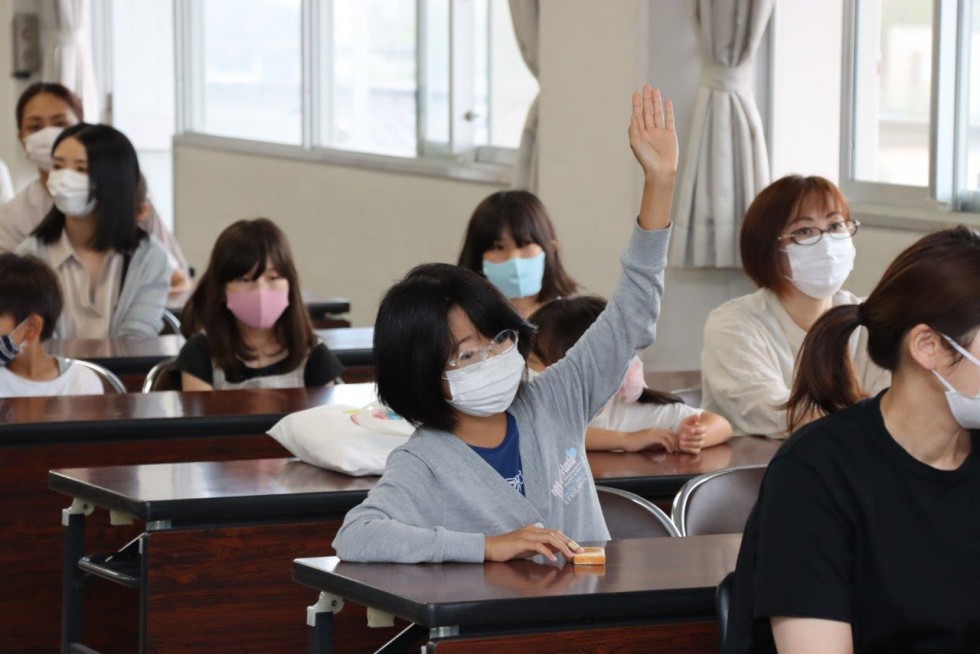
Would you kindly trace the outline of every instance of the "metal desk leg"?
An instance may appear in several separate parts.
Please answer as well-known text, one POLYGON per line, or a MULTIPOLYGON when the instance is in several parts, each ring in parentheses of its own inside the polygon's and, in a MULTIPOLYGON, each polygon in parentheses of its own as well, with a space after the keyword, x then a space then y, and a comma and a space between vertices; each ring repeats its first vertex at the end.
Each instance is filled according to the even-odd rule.
POLYGON ((78 568, 78 562, 83 554, 85 534, 84 518, 94 510, 94 506, 74 498, 72 505, 62 511, 62 523, 65 528, 64 541, 62 586, 62 637, 61 650, 62 654, 70 654, 72 644, 80 642, 82 627, 82 589, 84 576, 78 568))
POLYGON ((307 624, 309 628, 309 654, 332 654, 332 646, 334 627, 333 615, 343 609, 344 602, 342 598, 321 591, 317 603, 307 608, 307 624))

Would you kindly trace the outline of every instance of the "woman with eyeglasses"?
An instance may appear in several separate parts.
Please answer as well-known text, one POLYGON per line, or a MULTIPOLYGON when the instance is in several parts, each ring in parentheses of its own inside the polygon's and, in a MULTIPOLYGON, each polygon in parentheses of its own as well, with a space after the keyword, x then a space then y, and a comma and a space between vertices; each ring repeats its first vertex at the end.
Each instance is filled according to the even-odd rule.
MULTIPOLYGON (((745 215, 739 242, 744 271, 759 286, 759 291, 727 302, 710 313, 705 326, 702 356, 703 410, 724 415, 731 423, 735 433, 784 438, 789 434, 785 406, 790 396, 796 358, 808 330, 831 307, 859 303, 860 299, 842 288, 853 267, 856 252, 853 238, 860 224, 850 217, 848 203, 838 188, 824 177, 791 175, 775 181, 755 198, 745 215)), ((866 348, 867 330, 857 329, 849 344, 858 381, 867 392, 874 393, 888 386, 889 376, 869 359, 866 348)))
POLYGON ((589 421, 618 389, 635 352, 651 344, 659 311, 669 234, 669 217, 678 157, 672 105, 662 104, 659 92, 645 86, 634 98, 628 139, 646 179, 639 214, 628 248, 622 257, 623 276, 605 311, 566 357, 529 383, 525 365, 533 329, 493 283, 472 270, 440 263, 418 266, 387 292, 379 307, 374 340, 378 396, 389 407, 417 427, 415 434, 389 456, 384 475, 363 503, 349 512, 333 544, 342 560, 390 562, 501 561, 538 555, 554 561, 557 553, 569 558, 579 549, 576 540, 605 540, 609 538, 587 460, 584 435, 589 421))

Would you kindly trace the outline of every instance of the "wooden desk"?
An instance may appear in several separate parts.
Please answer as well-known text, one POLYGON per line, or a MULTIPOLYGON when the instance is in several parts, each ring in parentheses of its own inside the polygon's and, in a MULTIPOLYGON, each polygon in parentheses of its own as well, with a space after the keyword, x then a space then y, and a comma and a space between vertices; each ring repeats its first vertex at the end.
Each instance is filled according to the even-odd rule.
MULTIPOLYGON (((177 335, 164 335, 151 338, 93 339, 78 339, 50 340, 45 345, 46 350, 53 355, 90 361, 106 368, 118 375, 130 391, 139 391, 146 375, 152 367, 163 361, 176 357, 184 343, 184 337, 177 335)), ((336 355, 348 370, 345 374, 345 380, 353 383, 373 380, 373 327, 361 328, 318 329, 316 333, 336 355)))
MULTIPOLYGON (((631 652, 674 651, 683 642, 683 652, 716 652, 718 645, 714 591, 725 575, 734 569, 741 537, 737 535, 663 538, 612 541, 605 543, 608 564, 602 568, 560 567, 525 561, 478 564, 429 564, 421 565, 344 563, 333 557, 296 560, 293 569, 293 580, 327 594, 326 600, 337 597, 403 618, 430 630, 425 652, 460 652, 475 653, 507 651, 560 652, 631 652)), ((312 633, 310 652, 331 652, 331 643, 312 633)), ((317 615, 317 630, 330 632, 333 615, 327 610, 317 615)))
MULTIPOLYGON (((337 296, 323 296, 303 290, 302 295, 311 317, 315 319, 328 314, 338 315, 350 313, 350 302, 348 298, 337 296)), ((184 291, 179 293, 170 293, 165 307, 179 317, 191 295, 193 291, 184 291)))
MULTIPOLYGON (((262 637, 252 632, 259 628, 276 640, 263 645, 262 651, 298 651, 305 636, 296 630, 297 616, 285 600, 303 601, 275 586, 282 581, 274 568, 255 568, 251 550, 239 548, 245 541, 261 547, 264 561, 333 553, 330 544, 346 510, 361 501, 376 479, 342 477, 290 459, 148 465, 54 471, 48 478, 52 489, 101 507, 137 518, 149 540, 149 570, 144 572, 142 613, 146 646, 152 649, 190 651, 232 651, 262 637), (229 628, 220 635, 187 626, 206 622, 196 608, 191 611, 184 604, 207 607, 229 628), (157 561, 167 561, 166 567, 158 567, 157 561)), ((607 457, 599 484, 641 488, 646 483, 635 476, 637 463, 630 454, 590 453, 590 459, 607 457)), ((104 529, 97 544, 90 538, 84 550, 76 533, 81 516, 65 535, 70 545, 68 560, 75 560, 95 547, 115 549, 137 534, 127 531, 113 539, 104 529)), ((715 468, 692 465, 687 477, 677 472, 680 460, 691 455, 664 455, 674 461, 659 470, 670 475, 673 493, 698 470, 710 471, 715 468)), ((387 638, 394 635, 393 631, 362 633, 363 618, 345 627, 363 645, 378 632, 387 638)), ((88 644, 107 638, 94 623, 85 639, 88 644)), ((668 484, 652 485, 663 493, 668 484)), ((116 594, 112 601, 125 601, 116 594)), ((734 450, 749 446, 735 444, 734 450)), ((647 468, 654 475, 656 466, 647 468)))
MULTIPOLYGON (((374 400, 373 386, 351 384, 328 389, 297 389, 266 391, 229 391, 221 393, 187 393, 167 392, 139 395, 0 399, 0 550, 4 568, 0 606, 0 652, 30 651, 56 651, 59 640, 62 534, 56 519, 66 504, 65 498, 47 487, 47 472, 53 468, 189 461, 213 461, 288 456, 288 452, 264 432, 286 413, 333 402, 359 406, 374 400)), ((137 604, 130 592, 97 579, 90 583, 101 588, 86 608, 87 626, 106 637, 95 643, 101 652, 133 652, 137 630, 137 604)), ((94 551, 112 549, 143 531, 137 526, 111 527, 104 511, 87 519, 87 541, 94 551)), ((287 569, 282 577, 289 586, 287 569)))
MULTIPOLYGON (((85 575, 70 564, 64 572, 63 618, 69 643, 82 642, 103 652, 107 642, 119 651, 162 652, 296 652, 304 649, 306 637, 301 625, 304 590, 288 582, 292 558, 332 551, 331 543, 346 511, 362 500, 377 478, 357 478, 331 473, 288 458, 247 461, 213 462, 56 470, 49 473, 50 488, 76 499, 64 525, 64 560, 72 562, 93 551, 85 536, 84 503, 133 517, 143 528, 125 556, 130 563, 114 567, 127 574, 129 606, 138 606, 138 614, 127 612, 128 626, 116 620, 116 630, 140 626, 138 642, 121 643, 92 619, 89 606, 94 599, 106 610, 104 587, 88 594, 73 590, 85 575)), ((364 610, 343 617, 342 652, 374 651, 395 634, 395 629, 367 630, 364 610)), ((127 597, 117 592, 113 601, 122 606, 127 597)), ((119 535, 117 546, 124 546, 128 539, 119 535)))

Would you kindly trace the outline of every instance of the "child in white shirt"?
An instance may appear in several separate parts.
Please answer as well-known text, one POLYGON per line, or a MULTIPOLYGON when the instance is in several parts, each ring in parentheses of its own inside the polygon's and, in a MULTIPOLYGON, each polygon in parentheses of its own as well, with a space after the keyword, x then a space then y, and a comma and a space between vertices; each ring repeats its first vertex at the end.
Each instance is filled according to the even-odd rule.
POLYGON ((69 360, 51 356, 45 352, 42 343, 51 337, 63 306, 63 299, 56 274, 46 263, 32 256, 21 256, 7 253, 0 255, 0 397, 78 395, 104 393, 102 383, 95 373, 69 360))
MULTIPOLYGON (((586 447, 590 450, 614 450, 635 451, 656 448, 697 454, 701 449, 726 442, 732 434, 731 424, 721 416, 688 406, 678 396, 646 388, 642 363, 637 356, 630 363, 619 390, 592 420, 586 433, 586 447)), ((605 299, 593 296, 555 300, 543 306, 530 317, 529 321, 538 327, 528 364, 532 375, 561 360, 594 322, 606 306, 605 299)))

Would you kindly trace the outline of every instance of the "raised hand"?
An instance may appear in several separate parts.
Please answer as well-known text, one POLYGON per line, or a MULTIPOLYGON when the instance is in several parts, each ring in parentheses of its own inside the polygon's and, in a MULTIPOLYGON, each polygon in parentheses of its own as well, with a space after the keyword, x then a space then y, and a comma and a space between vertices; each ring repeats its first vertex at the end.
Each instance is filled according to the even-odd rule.
POLYGON ((631 148, 647 179, 667 177, 672 181, 678 166, 678 146, 675 128, 673 107, 671 101, 662 102, 660 91, 645 84, 642 89, 632 95, 632 106, 633 110, 628 131, 631 148))
POLYGON ((553 562, 557 560, 553 552, 560 552, 567 560, 571 560, 573 553, 583 551, 574 541, 560 531, 539 527, 535 525, 529 525, 517 530, 495 536, 486 536, 485 541, 485 561, 506 561, 541 554, 553 562))

